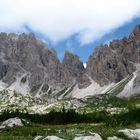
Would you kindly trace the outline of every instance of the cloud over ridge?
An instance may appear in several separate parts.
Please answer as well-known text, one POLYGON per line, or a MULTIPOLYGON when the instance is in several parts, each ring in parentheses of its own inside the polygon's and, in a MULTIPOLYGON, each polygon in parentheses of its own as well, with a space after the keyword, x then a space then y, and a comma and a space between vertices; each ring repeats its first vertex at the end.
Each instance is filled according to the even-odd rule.
POLYGON ((32 30, 38 31, 46 36, 53 42, 57 42, 66 39, 75 34, 77 34, 77 40, 82 44, 86 44, 96 40, 116 28, 119 27, 127 22, 131 21, 133 18, 140 17, 140 0, 0 0, 0 31, 25 31, 24 24, 28 25, 32 30))

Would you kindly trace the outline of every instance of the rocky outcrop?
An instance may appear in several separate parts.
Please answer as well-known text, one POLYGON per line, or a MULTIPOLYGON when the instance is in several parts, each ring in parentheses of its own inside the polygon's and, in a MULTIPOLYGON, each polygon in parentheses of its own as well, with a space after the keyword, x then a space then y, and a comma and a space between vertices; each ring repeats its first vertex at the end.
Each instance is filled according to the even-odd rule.
POLYGON ((132 139, 135 139, 140 140, 140 129, 134 129, 136 130, 129 129, 125 129, 123 130, 119 130, 120 133, 124 133, 124 136, 125 134, 128 138, 132 139))
POLYGON ((95 133, 93 135, 89 136, 86 136, 76 137, 72 140, 102 140, 101 136, 99 134, 95 133))
POLYGON ((38 136, 33 139, 35 140, 65 140, 63 139, 62 139, 56 136, 48 136, 44 138, 42 136, 38 136))
POLYGON ((1 129, 3 128, 12 127, 10 128, 20 126, 24 126, 21 119, 17 118, 11 118, 1 123, 0 127, 1 129))
POLYGON ((127 39, 126 37, 121 40, 114 40, 108 45, 102 45, 98 47, 95 51, 89 58, 87 68, 87 72, 92 78, 94 80, 102 86, 113 82, 116 83, 123 79, 128 75, 132 74, 136 69, 135 64, 139 63, 140 59, 140 26, 136 26, 134 30, 127 39))
POLYGON ((79 57, 68 52, 65 53, 65 57, 63 63, 60 63, 56 53, 53 49, 48 49, 44 43, 39 40, 35 38, 34 34, 25 34, 17 35, 13 33, 8 34, 4 33, 1 33, 0 36, 0 80, 1 80, 6 83, 10 86, 12 83, 16 81, 17 77, 22 77, 20 76, 25 75, 22 80, 23 81, 28 83, 30 88, 34 93, 34 94, 39 91, 37 90, 33 90, 37 88, 36 87, 40 88, 42 84, 50 87, 53 89, 62 88, 70 86, 79 82, 80 82, 81 75, 83 75, 85 70, 84 69, 83 64, 80 60, 79 57))
POLYGON ((79 56, 73 54, 69 52, 65 52, 64 59, 62 63, 62 64, 64 71, 64 76, 65 82, 70 81, 72 82, 69 84, 74 84, 78 83, 79 88, 83 88, 88 86, 89 84, 90 86, 90 81, 88 77, 85 73, 85 69, 83 65, 83 63, 80 59, 79 56))
POLYGON ((107 140, 124 140, 115 136, 111 137, 108 137, 107 140))
MULTIPOLYGON (((95 135, 87 136, 76 137, 72 140, 102 140, 101 136, 99 134, 95 133, 93 134, 95 135)), ((65 140, 63 139, 62 139, 56 136, 48 136, 43 139, 42 136, 38 136, 33 139, 35 140, 65 140)))
POLYGON ((80 76, 84 73, 84 68, 83 64, 80 60, 80 58, 76 55, 73 54, 69 52, 65 52, 64 59, 62 63, 63 67, 65 70, 65 75, 66 79, 70 78, 72 78, 68 80, 70 80, 74 79, 76 80, 74 81, 79 80, 80 76))
MULTIPOLYGON (((14 83, 17 81, 22 83, 17 84, 21 87, 28 87, 32 95, 40 96, 40 94, 45 93, 45 96, 43 94, 41 97, 49 96, 52 92, 58 95, 63 91, 67 94, 72 91, 74 86, 76 85, 77 90, 89 87, 90 84, 96 83, 96 85, 100 85, 98 87, 107 85, 111 83, 116 83, 120 81, 129 75, 131 75, 136 69, 136 64, 139 63, 140 57, 140 27, 138 24, 128 38, 124 37, 123 39, 119 40, 114 40, 108 45, 103 45, 99 46, 89 58, 86 70, 84 67, 82 62, 78 56, 68 52, 65 53, 64 59, 62 63, 60 62, 54 49, 50 49, 41 41, 37 39, 34 34, 22 34, 18 35, 13 33, 8 34, 4 33, 0 33, 0 80, 5 83, 10 87, 14 83), (66 90, 71 86, 70 91, 66 90)), ((139 82, 138 77, 135 82, 137 86, 139 82)), ((87 91, 91 93, 93 91, 87 91)), ((28 89, 24 91, 29 91, 28 89)))

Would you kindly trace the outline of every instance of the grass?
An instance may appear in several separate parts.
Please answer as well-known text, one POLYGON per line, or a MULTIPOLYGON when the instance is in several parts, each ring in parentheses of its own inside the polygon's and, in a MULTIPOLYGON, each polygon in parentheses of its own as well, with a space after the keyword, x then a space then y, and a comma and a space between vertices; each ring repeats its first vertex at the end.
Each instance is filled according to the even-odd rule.
MULTIPOLYGON (((99 100, 96 100, 96 104, 92 103, 92 102, 86 106, 82 108, 81 109, 81 110, 86 111, 87 111, 87 115, 90 111, 95 113, 97 114, 91 115, 100 120, 96 123, 98 124, 90 123, 85 123, 73 124, 61 125, 35 124, 31 123, 30 125, 22 127, 17 127, 9 129, 0 130, 0 140, 32 140, 36 137, 34 136, 40 135, 44 137, 52 135, 54 135, 67 140, 72 140, 77 134, 86 135, 90 135, 90 132, 94 133, 98 133, 102 138, 104 140, 106 140, 108 136, 109 137, 116 136, 125 140, 130 140, 130 138, 129 138, 122 133, 119 133, 118 130, 121 130, 126 128, 131 129, 133 129, 140 128, 140 118, 139 120, 140 111, 139 107, 140 101, 139 99, 134 99, 128 100, 120 99, 116 97, 112 97, 104 101, 103 99, 99 100), (111 115, 107 122, 104 121, 106 121, 105 117, 104 112, 107 107, 111 107, 109 108, 116 107, 120 108, 122 107, 126 108, 130 111, 128 112, 121 112, 120 116, 111 115), (100 111, 99 108, 103 108, 100 111), (125 122, 126 119, 129 122, 125 122), (93 116, 95 115, 97 115, 98 116, 93 116)), ((80 111, 80 109, 79 108, 79 113, 80 111)))
POLYGON ((5 130, 0 132, 0 140, 31 140, 37 135, 45 135, 46 132, 43 126, 35 125, 31 126, 27 126, 14 128, 10 129, 9 127, 9 129, 5 129, 5 130))
MULTIPOLYGON (((40 135, 44 137, 54 135, 67 140, 72 140, 77 134, 86 135, 92 135, 89 133, 97 133, 101 136, 103 140, 104 140, 108 139, 106 138, 112 136, 116 136, 120 138, 124 138, 126 140, 131 140, 123 134, 122 133, 118 133, 118 130, 126 128, 124 127, 118 127, 120 126, 113 127, 109 127, 104 124, 100 124, 96 125, 92 124, 86 124, 82 123, 84 124, 78 124, 60 125, 45 125, 35 124, 28 126, 21 127, 9 129, 6 129, 2 131, 0 131, 0 140, 31 140, 37 136, 38 135, 40 135)), ((129 128, 133 129, 135 127, 133 126, 127 126, 127 128, 129 128)))
POLYGON ((123 134, 125 133, 119 132, 121 133, 117 133, 116 136, 121 138, 125 140, 132 140, 132 139, 125 135, 123 134))

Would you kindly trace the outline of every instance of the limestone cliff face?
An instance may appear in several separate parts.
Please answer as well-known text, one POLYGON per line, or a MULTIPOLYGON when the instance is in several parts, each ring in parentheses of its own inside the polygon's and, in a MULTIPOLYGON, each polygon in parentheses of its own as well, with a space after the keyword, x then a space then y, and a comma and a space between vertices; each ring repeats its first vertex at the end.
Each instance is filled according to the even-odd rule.
POLYGON ((9 86, 17 80, 17 77, 22 77, 21 83, 27 83, 35 95, 37 93, 39 88, 44 89, 41 91, 47 91, 49 86, 52 90, 62 89, 70 87, 74 85, 78 85, 79 90, 80 89, 88 87, 91 83, 91 79, 96 82, 101 86, 107 85, 112 82, 116 83, 118 82, 135 71, 136 69, 135 65, 140 62, 140 27, 138 24, 128 38, 124 38, 120 40, 114 40, 108 45, 102 45, 96 48, 93 54, 90 55, 87 65, 87 68, 85 69, 82 62, 78 56, 69 52, 66 52, 62 64, 59 60, 55 51, 55 50, 47 48, 45 44, 36 38, 34 34, 25 34, 17 35, 13 33, 8 34, 4 33, 0 33, 0 80, 8 84, 9 86))
POLYGON ((1 80, 9 85, 11 85, 16 79, 16 77, 21 77, 19 76, 25 75, 24 79, 28 81, 30 88, 44 84, 44 85, 48 85, 52 88, 56 88, 59 87, 61 88, 69 86, 76 84, 80 81, 81 75, 83 75, 85 71, 83 64, 80 60, 79 57, 71 53, 67 52, 66 51, 65 56, 63 61, 61 64, 60 62, 55 51, 52 49, 48 49, 43 42, 35 38, 34 34, 28 34, 30 35, 25 34, 17 35, 12 33, 7 35, 6 33, 1 33, 0 36, 0 80, 1 80))
POLYGON ((102 86, 105 85, 106 85, 112 82, 118 82, 124 78, 128 75, 135 71, 135 64, 140 62, 140 26, 137 25, 134 30, 127 39, 126 37, 121 40, 113 40, 108 47, 108 45, 102 45, 98 47, 95 51, 89 58, 87 68, 87 72, 92 78, 93 79, 102 86))
POLYGON ((83 88, 88 86, 89 84, 90 86, 90 81, 88 77, 85 72, 85 67, 84 69, 83 63, 80 59, 79 56, 73 54, 69 52, 65 52, 64 59, 62 63, 63 69, 64 69, 64 73, 65 81, 71 81, 70 84, 78 84, 79 88, 83 88))
POLYGON ((118 82, 127 76, 127 75, 132 73, 135 69, 134 65, 130 62, 123 56, 122 56, 118 53, 115 52, 117 51, 113 51, 109 46, 105 45, 106 46, 102 46, 97 49, 96 50, 94 54, 90 56, 87 67, 87 72, 92 78, 94 80, 102 86, 106 85, 113 82, 117 83, 118 82))

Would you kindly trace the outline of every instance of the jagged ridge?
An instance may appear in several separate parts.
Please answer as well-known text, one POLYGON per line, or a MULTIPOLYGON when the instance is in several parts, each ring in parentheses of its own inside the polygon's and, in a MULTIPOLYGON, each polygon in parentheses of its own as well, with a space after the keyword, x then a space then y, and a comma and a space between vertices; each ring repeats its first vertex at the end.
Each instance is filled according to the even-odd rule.
MULTIPOLYGON (((104 94, 112 88, 119 82, 134 72, 139 69, 138 65, 140 56, 140 27, 138 24, 128 38, 124 38, 120 40, 114 40, 108 45, 102 45, 96 49, 94 53, 90 56, 87 64, 87 68, 85 69, 79 57, 69 52, 66 52, 62 63, 60 62, 54 49, 50 49, 41 41, 34 36, 34 34, 25 34, 17 35, 13 33, 8 34, 4 33, 0 33, 0 80, 4 83, 6 88, 19 92, 23 95, 29 94, 42 99, 46 101, 55 101, 59 99, 68 98, 79 98, 91 95, 104 94)), ((138 89, 139 81, 139 72, 133 80, 135 84, 133 87, 138 89)))

